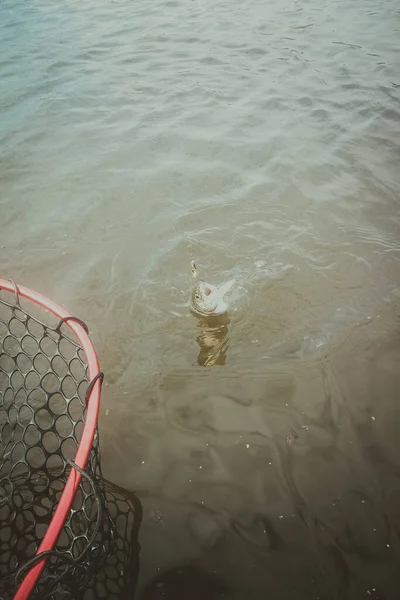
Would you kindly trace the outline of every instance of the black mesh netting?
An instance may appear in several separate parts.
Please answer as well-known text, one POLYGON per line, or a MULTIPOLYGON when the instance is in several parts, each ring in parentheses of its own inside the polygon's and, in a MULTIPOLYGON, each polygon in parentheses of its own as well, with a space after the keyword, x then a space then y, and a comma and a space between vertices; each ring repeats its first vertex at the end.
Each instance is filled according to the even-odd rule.
MULTIPOLYGON (((84 352, 66 324, 60 325, 54 315, 16 294, 0 290, 0 600, 11 600, 30 567, 62 494, 70 470, 77 467, 73 463, 85 423, 85 396, 89 386, 84 352)), ((95 438, 81 482, 60 535, 32 594, 31 598, 76 599, 88 600, 132 598, 138 570, 137 532, 141 517, 140 504, 135 496, 102 479, 98 434, 96 430, 95 438)))

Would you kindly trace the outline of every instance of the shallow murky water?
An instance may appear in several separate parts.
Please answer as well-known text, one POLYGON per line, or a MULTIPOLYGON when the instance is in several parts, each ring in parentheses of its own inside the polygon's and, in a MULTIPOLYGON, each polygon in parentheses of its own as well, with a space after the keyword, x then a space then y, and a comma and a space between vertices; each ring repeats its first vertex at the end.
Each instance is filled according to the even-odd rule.
MULTIPOLYGON (((111 480, 137 492, 143 503, 140 590, 168 569, 201 569, 185 575, 190 597, 214 597, 206 574, 218 578, 218 597, 237 599, 393 599, 398 597, 400 544, 399 413, 400 178, 398 169, 400 154, 400 15, 397 1, 280 2, 185 0, 45 3, 0 1, 1 274, 48 295, 88 323, 106 375, 100 422, 104 473, 111 480), (189 313, 190 259, 194 257, 204 278, 215 284, 236 278, 229 314, 209 324, 189 313)), ((154 598, 165 589, 175 600, 180 594, 167 579, 145 597, 154 598)))

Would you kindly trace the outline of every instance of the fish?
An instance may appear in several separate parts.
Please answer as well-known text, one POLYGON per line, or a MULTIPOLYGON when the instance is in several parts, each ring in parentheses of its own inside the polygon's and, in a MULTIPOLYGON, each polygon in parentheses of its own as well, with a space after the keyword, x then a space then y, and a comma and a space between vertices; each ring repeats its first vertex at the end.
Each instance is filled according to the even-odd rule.
MULTIPOLYGON (((224 297, 231 289, 236 281, 233 279, 219 286, 214 285, 201 280, 196 285, 192 290, 190 302, 191 309, 196 313, 204 316, 219 315, 223 314, 229 309, 224 297)), ((191 263, 192 273, 193 277, 197 278, 197 269, 193 260, 191 263)))

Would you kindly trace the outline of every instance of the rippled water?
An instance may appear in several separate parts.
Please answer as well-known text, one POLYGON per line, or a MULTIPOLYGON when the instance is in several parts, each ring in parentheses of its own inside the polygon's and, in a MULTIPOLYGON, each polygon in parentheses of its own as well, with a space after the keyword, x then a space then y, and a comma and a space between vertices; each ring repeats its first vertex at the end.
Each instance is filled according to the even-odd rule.
POLYGON ((245 599, 398 599, 400 543, 399 398, 400 190, 400 13, 397 1, 341 0, 332 2, 203 0, 77 2, 0 0, 0 153, 1 207, 0 238, 2 274, 46 294, 88 323, 106 375, 100 422, 105 476, 138 493, 142 501, 140 594, 157 575, 165 578, 145 598, 181 598, 164 572, 190 564, 202 573, 200 584, 195 571, 188 570, 186 597, 245 599), (211 324, 198 319, 187 308, 192 256, 205 279, 215 284, 236 278, 229 314, 211 324), (205 575, 219 579, 219 593, 205 575))

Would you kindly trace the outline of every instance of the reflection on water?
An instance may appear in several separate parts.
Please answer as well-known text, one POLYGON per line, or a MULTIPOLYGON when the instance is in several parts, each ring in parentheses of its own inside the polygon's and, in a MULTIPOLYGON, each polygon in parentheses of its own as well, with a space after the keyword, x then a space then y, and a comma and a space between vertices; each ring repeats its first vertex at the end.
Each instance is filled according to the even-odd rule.
POLYGON ((199 366, 225 365, 229 346, 228 330, 229 320, 228 313, 221 315, 209 317, 196 316, 199 322, 200 331, 196 339, 200 347, 197 361, 199 366))

